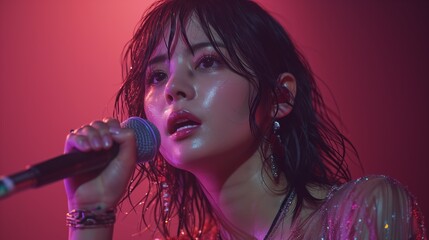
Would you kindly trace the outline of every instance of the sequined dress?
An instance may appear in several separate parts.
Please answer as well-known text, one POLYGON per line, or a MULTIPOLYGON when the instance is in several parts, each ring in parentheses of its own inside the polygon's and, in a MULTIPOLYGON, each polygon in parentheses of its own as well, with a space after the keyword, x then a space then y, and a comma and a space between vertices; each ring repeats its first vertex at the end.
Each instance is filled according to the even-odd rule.
MULTIPOLYGON (((277 240, 364 240, 393 239, 397 240, 410 239, 427 239, 425 229, 422 213, 415 199, 405 187, 397 181, 389 177, 378 175, 365 177, 349 182, 340 186, 334 186, 322 204, 312 213, 304 219, 299 219, 295 221, 291 228, 291 232, 289 236, 284 236, 281 234, 289 231, 282 231, 283 223, 270 239, 277 240)), ((239 238, 221 237, 215 225, 209 227, 208 225, 205 232, 199 239, 209 240, 226 239, 248 239, 246 238, 239 238)), ((190 239, 186 237, 180 237, 177 239, 190 239)))
POLYGON ((393 179, 385 176, 368 176, 345 184, 338 187, 333 187, 326 200, 320 208, 313 213, 305 220, 296 222, 293 228, 293 234, 287 239, 318 239, 325 240, 329 239, 334 240, 353 239, 427 239, 425 233, 425 228, 422 214, 413 196, 407 191, 405 187, 393 179))

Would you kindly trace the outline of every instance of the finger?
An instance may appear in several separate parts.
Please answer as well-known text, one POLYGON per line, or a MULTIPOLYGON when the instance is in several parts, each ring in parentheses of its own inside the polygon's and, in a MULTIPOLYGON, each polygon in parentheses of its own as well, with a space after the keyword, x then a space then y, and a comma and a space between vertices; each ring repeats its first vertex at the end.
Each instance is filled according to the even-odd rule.
POLYGON ((109 128, 110 128, 108 124, 103 120, 103 121, 94 121, 89 125, 98 131, 98 134, 100 138, 102 148, 107 149, 108 149, 112 146, 113 142, 113 140, 111 136, 109 128))
POLYGON ((104 122, 111 128, 115 128, 117 129, 121 128, 120 122, 116 119, 112 118, 104 118, 103 121, 104 122))
POLYGON ((84 125, 82 128, 78 129, 77 134, 79 136, 85 136, 92 150, 101 150, 103 147, 103 143, 100 131, 96 125, 96 124, 92 125, 84 125))
POLYGON ((102 120, 109 126, 109 130, 111 134, 118 134, 121 129, 121 125, 119 121, 116 119, 110 118, 106 118, 102 120))
POLYGON ((91 147, 89 142, 86 136, 80 135, 79 136, 76 132, 78 131, 74 131, 74 132, 69 133, 66 138, 66 144, 65 142, 64 152, 67 153, 68 153, 75 150, 82 151, 87 151, 91 150, 91 147))

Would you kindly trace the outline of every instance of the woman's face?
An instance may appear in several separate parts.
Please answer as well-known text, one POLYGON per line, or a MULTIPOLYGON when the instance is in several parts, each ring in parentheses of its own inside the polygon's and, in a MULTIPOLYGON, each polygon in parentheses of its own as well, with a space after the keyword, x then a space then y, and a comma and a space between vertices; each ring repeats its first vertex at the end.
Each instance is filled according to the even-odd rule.
MULTIPOLYGON (((156 125, 160 132, 161 138, 160 152, 173 166, 190 171, 203 165, 208 166, 219 166, 230 161, 243 161, 255 152, 256 140, 251 134, 249 122, 249 100, 252 96, 252 88, 248 80, 230 70, 215 50, 197 22, 190 20, 186 30, 187 36, 194 52, 192 53, 180 34, 176 34, 171 49, 171 55, 169 59, 164 40, 159 44, 151 56, 149 65, 146 72, 145 112, 148 119, 156 125)), ((226 50, 219 41, 220 50, 227 56, 226 50)))

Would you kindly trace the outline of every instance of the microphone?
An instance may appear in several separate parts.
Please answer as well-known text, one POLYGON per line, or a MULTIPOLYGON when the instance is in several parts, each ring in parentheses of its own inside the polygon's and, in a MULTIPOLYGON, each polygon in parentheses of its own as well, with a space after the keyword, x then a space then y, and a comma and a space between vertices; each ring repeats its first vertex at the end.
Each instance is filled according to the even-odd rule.
MULTIPOLYGON (((35 188, 66 178, 96 170, 100 170, 106 167, 117 155, 119 151, 119 144, 115 143, 110 149, 97 151, 83 152, 78 151, 65 154, 56 157, 29 167, 28 169, 2 178, 0 180, 0 199, 16 192, 31 188, 35 188)), ((129 128, 134 130, 136 138, 137 154, 137 163, 143 163, 152 160, 156 155, 160 145, 160 134, 156 127, 150 122, 138 117, 131 117, 120 124, 124 128, 129 128)))

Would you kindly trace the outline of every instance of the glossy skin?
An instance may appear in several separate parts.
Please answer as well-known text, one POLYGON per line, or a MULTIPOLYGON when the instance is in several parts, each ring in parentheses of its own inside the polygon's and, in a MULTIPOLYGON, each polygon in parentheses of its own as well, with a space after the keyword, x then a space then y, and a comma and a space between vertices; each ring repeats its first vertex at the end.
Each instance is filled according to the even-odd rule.
MULTIPOLYGON (((250 130, 249 119, 249 102, 251 98, 251 88, 248 81, 228 68, 222 61, 198 25, 191 20, 186 31, 191 44, 194 48, 194 55, 181 39, 176 37, 170 60, 166 56, 166 47, 161 43, 153 54, 152 63, 147 72, 149 79, 146 86, 145 101, 145 111, 149 121, 153 122, 161 133, 161 143, 160 152, 172 165, 192 172, 204 182, 214 180, 217 190, 236 168, 251 157, 256 160, 260 158, 257 152, 258 145, 250 130), (190 120, 194 121, 190 125, 177 129, 176 123, 190 120)), ((65 153, 75 148, 81 151, 95 150, 110 147, 113 141, 120 143, 121 147, 119 155, 102 173, 76 177, 65 181, 69 203, 69 209, 91 209, 101 206, 106 208, 116 206, 122 195, 129 180, 135 161, 133 150, 135 144, 131 133, 119 127, 119 122, 112 119, 106 119, 102 121, 96 121, 77 130, 69 135, 66 142, 65 153), (94 180, 87 181, 95 176, 94 180)), ((109 239, 110 232, 106 230, 83 231, 71 229, 70 239, 83 239, 101 235, 109 239)), ((252 178, 254 171, 250 171, 248 176, 240 180, 252 178)), ((250 168, 260 171, 259 159, 258 164, 250 168)))
MULTIPOLYGON (((186 32, 194 51, 193 54, 178 33, 171 48, 171 58, 167 58, 167 49, 162 42, 153 54, 147 73, 145 100, 145 111, 147 118, 159 128, 162 140, 160 151, 169 163, 178 168, 192 172, 202 184, 210 202, 218 217, 217 221, 221 224, 220 233, 230 232, 234 239, 264 239, 285 196, 276 194, 269 190, 280 191, 288 184, 282 175, 278 184, 274 184, 262 169, 262 159, 258 152, 259 142, 252 136, 249 125, 249 102, 253 97, 253 90, 248 81, 227 68, 212 46, 197 23, 191 19, 186 32)), ((372 226, 372 236, 386 236, 391 240, 389 227, 394 226, 397 233, 393 239, 410 238, 409 229, 396 227, 408 225, 410 216, 420 217, 418 210, 409 211, 417 203, 401 188, 397 188, 397 183, 377 179, 367 180, 364 185, 357 182, 343 186, 336 194, 330 194, 324 206, 318 209, 304 204, 297 221, 305 220, 292 239, 314 239, 329 236, 340 239, 355 237, 367 239, 369 235, 367 226, 362 227, 361 220, 366 219, 372 226), (404 219, 404 224, 395 222, 399 219, 404 219), (374 208, 379 209, 374 216, 374 208), (377 227, 373 223, 382 223, 377 227), (399 200, 391 205, 392 200, 399 200)), ((105 119, 82 127, 68 136, 65 151, 68 152, 75 148, 81 151, 97 150, 111 147, 113 141, 120 143, 120 153, 103 171, 65 180, 70 209, 87 209, 115 207, 125 190, 135 165, 135 142, 133 133, 126 129, 121 129, 117 120, 105 119)), ((93 229, 70 229, 70 239, 111 239, 114 227, 106 228, 102 227, 93 229)), ((258 124, 264 125, 267 118, 282 118, 291 112, 291 105, 281 103, 274 108, 279 110, 267 117, 267 111, 257 111, 258 124)), ((291 233, 291 214, 284 218, 280 228, 272 235, 274 239, 286 239, 291 233)), ((294 77, 286 72, 278 77, 279 84, 296 96, 296 86, 294 77)), ((319 199, 325 199, 331 189, 318 185, 307 186, 311 195, 319 199)), ((423 225, 418 225, 422 230, 424 236, 423 225)), ((291 210, 295 206, 292 201, 291 210)))
POLYGON ((136 144, 134 134, 132 130, 120 128, 119 121, 112 119, 105 119, 102 121, 95 121, 69 134, 65 147, 65 152, 69 152, 75 149, 81 151, 100 150, 104 148, 111 148, 113 140, 120 144, 120 151, 117 157, 102 172, 92 173, 64 180, 69 203, 69 208, 72 209, 85 207, 85 209, 97 207, 111 207, 116 205, 124 191, 135 165, 136 159, 136 144))
POLYGON ((147 73, 148 79, 145 96, 145 110, 147 118, 157 126, 161 134, 161 145, 160 152, 173 166, 193 172, 204 170, 214 171, 225 167, 224 162, 231 166, 233 162, 239 164, 255 152, 257 144, 250 131, 249 120, 249 101, 251 97, 251 87, 248 80, 230 70, 222 60, 196 22, 191 20, 187 28, 187 36, 194 51, 194 55, 178 34, 174 40, 171 59, 167 59, 167 50, 164 44, 160 44, 151 57, 155 62, 149 66, 147 73), (183 122, 189 119, 196 123, 183 123, 188 126, 175 131, 177 122, 183 122))
MULTIPOLYGON (((134 134, 132 130, 120 128, 120 123, 114 119, 104 119, 101 121, 95 121, 76 130, 69 134, 66 141, 65 148, 65 153, 75 150, 84 151, 107 149, 112 146, 113 141, 117 142, 120 146, 120 150, 117 156, 103 171, 86 174, 64 180, 68 201, 68 205, 69 211, 76 209, 85 209, 90 210, 98 208, 103 209, 115 207, 124 193, 135 167, 136 157, 136 143, 134 134)), ((111 239, 113 232, 113 227, 107 228, 108 227, 89 230, 81 230, 69 228, 69 239, 111 239)))
MULTIPOLYGON (((166 58, 167 50, 162 41, 152 55, 146 74, 145 111, 148 120, 155 124, 160 131, 161 139, 160 151, 169 163, 175 167, 189 171, 197 177, 204 187, 213 207, 223 216, 224 220, 246 235, 261 238, 266 234, 284 196, 275 194, 267 189, 282 189, 286 184, 283 177, 280 184, 274 186, 272 182, 263 180, 269 178, 262 169, 262 157, 258 151, 259 141, 252 135, 249 122, 249 104, 253 97, 253 90, 248 80, 229 69, 210 44, 197 22, 192 19, 188 23, 186 33, 195 54, 193 54, 179 35, 174 39, 170 59, 166 58), (252 201, 241 201, 244 199, 252 199, 252 201)), ((77 177, 65 181, 69 204, 69 209, 86 209, 115 207, 122 196, 135 166, 135 142, 133 133, 126 129, 121 129, 118 120, 105 119, 101 121, 96 121, 73 132, 67 138, 65 151, 68 152, 75 148, 81 151, 94 150, 111 147, 113 141, 120 143, 120 153, 104 171, 100 172, 77 177)), ((113 228, 98 228, 90 230, 70 229, 70 239, 111 239, 113 228)), ((295 93, 295 79, 288 73, 279 75, 279 84, 289 84, 289 90, 295 93)), ((279 105, 276 117, 283 117, 291 111, 291 106, 285 103, 279 105)), ((269 111, 258 109, 256 118, 259 124, 263 124, 262 120, 272 116, 262 116, 269 111)), ((225 49, 221 47, 223 54, 227 56, 225 49)))
MULTIPOLYGON (((156 49, 151 57, 151 64, 146 73, 147 78, 145 98, 145 111, 147 118, 157 126, 161 135, 161 147, 160 151, 169 163, 176 167, 192 172, 203 185, 212 207, 224 217, 224 221, 231 224, 248 237, 262 238, 266 234, 284 196, 274 194, 267 189, 282 189, 286 183, 282 179, 280 184, 274 186, 272 182, 263 180, 269 178, 262 169, 262 157, 259 152, 260 142, 252 134, 249 122, 250 104, 254 97, 254 90, 248 80, 229 69, 212 46, 198 23, 192 18, 186 27, 186 35, 194 51, 193 55, 180 35, 176 35, 171 48, 171 58, 167 57, 167 49, 163 41, 156 49), (243 201, 243 199, 252 199, 252 201, 243 201)), ((257 124, 264 126, 274 115, 270 115, 271 109, 258 108, 256 115, 257 124)), ((279 84, 288 85, 289 91, 295 94, 296 87, 294 78, 291 74, 286 73, 279 75, 279 84)), ((276 117, 285 117, 292 109, 288 103, 280 103, 276 117)), ((214 36, 223 54, 228 57, 226 50, 216 36, 214 36)))

